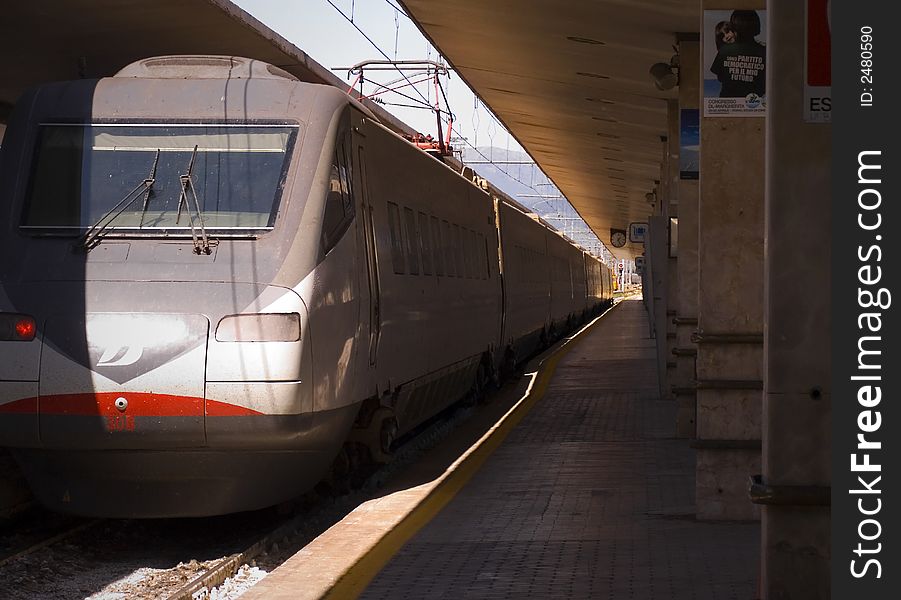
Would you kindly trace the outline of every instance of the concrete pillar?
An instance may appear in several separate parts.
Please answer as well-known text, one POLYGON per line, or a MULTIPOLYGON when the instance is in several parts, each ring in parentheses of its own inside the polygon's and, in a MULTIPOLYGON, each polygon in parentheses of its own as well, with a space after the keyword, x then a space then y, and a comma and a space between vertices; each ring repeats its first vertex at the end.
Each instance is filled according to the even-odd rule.
POLYGON ((673 103, 668 101, 668 119, 666 135, 661 135, 661 179, 655 181, 655 187, 652 191, 656 196, 654 215, 649 218, 645 246, 646 264, 650 264, 650 300, 652 307, 650 314, 652 336, 656 341, 659 394, 661 398, 669 398, 669 373, 675 366, 670 359, 669 348, 671 340, 671 333, 668 325, 671 295, 671 280, 672 272, 670 268, 668 214, 675 205, 671 203, 675 193, 673 187, 671 152, 670 148, 673 103))
POLYGON ((652 311, 650 315, 654 323, 653 334, 656 338, 659 393, 661 398, 667 397, 668 391, 666 387, 667 356, 666 321, 667 275, 667 218, 660 215, 654 215, 649 218, 648 229, 646 236, 646 264, 650 263, 649 277, 651 284, 650 294, 652 311))
MULTIPOLYGON (((698 180, 686 177, 680 177, 676 184, 679 207, 678 216, 677 311, 672 320, 676 334, 676 343, 673 351, 677 365, 671 385, 671 391, 678 403, 676 431, 679 437, 695 438, 696 391, 695 387, 697 346, 691 339, 697 329, 698 279, 698 180)), ((679 44, 680 63, 679 104, 681 126, 682 111, 697 111, 699 107, 700 80, 699 76, 700 46, 699 41, 683 39, 679 44)))
POLYGON ((666 183, 666 194, 662 201, 666 205, 667 251, 667 291, 665 323, 666 333, 666 377, 664 393, 661 398, 673 399, 672 391, 673 383, 676 379, 677 361, 673 351, 677 345, 677 333, 673 319, 678 313, 679 300, 678 259, 676 248, 672 244, 674 231, 673 224, 678 218, 678 192, 679 170, 678 160, 679 140, 679 109, 677 101, 673 100, 667 102, 668 114, 667 136, 664 146, 664 166, 662 174, 666 183))
MULTIPOLYGON (((760 471, 760 450, 763 365, 763 235, 764 213, 764 142, 765 118, 754 116, 732 117, 705 117, 702 107, 699 194, 699 263, 697 389, 697 436, 692 445, 697 449, 696 488, 696 506, 698 519, 754 519, 759 517, 759 508, 750 502, 747 493, 748 476, 760 471)), ((702 0, 702 9, 764 9, 763 0, 726 1, 722 0, 702 0)), ((714 34, 702 20, 702 40, 714 34)), ((702 62, 701 68, 706 71, 709 67, 702 62)))
POLYGON ((642 289, 643 301, 648 314, 648 334, 650 338, 656 338, 654 311, 654 267, 651 250, 652 242, 652 235, 649 222, 649 226, 644 246, 645 264, 642 280, 642 289))
POLYGON ((803 122, 804 44, 804 0, 769 1, 768 80, 768 97, 766 177, 766 199, 765 378, 763 406, 763 485, 773 492, 772 503, 762 508, 762 593, 765 600, 811 600, 830 597, 830 510, 828 505, 831 468, 830 320, 831 316, 830 271, 831 125, 803 122))

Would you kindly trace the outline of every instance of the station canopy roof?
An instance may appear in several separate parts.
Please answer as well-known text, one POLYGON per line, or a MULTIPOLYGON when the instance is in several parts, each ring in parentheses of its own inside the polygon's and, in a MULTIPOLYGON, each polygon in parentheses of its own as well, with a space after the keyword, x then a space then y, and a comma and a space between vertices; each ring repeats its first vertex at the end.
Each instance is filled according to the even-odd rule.
MULTIPOLYGON (((624 229, 629 222, 646 220, 651 208, 644 198, 660 177, 663 148, 660 137, 666 134, 666 99, 675 99, 675 91, 658 92, 647 74, 650 64, 669 61, 676 32, 697 30, 699 4, 685 0, 596 0, 562 3, 555 0, 403 0, 405 8, 442 53, 541 166, 606 244, 610 227, 624 229)), ((215 54, 245 56, 275 64, 305 81, 345 85, 340 79, 276 33, 227 0, 43 0, 39 2, 7 2, 0 11, 0 122, 4 122, 14 102, 27 87, 47 81, 109 76, 134 60, 164 54, 215 54)), ((642 247, 629 245, 615 253, 620 256, 640 255, 642 247)), ((388 117, 396 131, 405 127, 388 117)))
POLYGON ((659 92, 648 72, 653 63, 670 63, 679 32, 698 32, 701 8, 697 0, 490 0, 400 0, 407 12, 456 70, 543 169, 603 242, 620 258, 642 254, 642 246, 629 244, 620 250, 610 247, 610 228, 626 229, 629 223, 646 221, 651 209, 646 197, 660 178, 665 149, 661 137, 667 135, 667 100, 676 100, 678 88, 659 92))
MULTIPOLYGON (((152 56, 176 54, 212 54, 250 57, 276 65, 304 81, 347 87, 342 80, 310 58, 305 53, 228 0, 41 0, 6 2, 0 10, 0 56, 4 57, 0 72, 0 122, 4 122, 17 98, 30 87, 44 82, 110 76, 134 61, 152 56)), ((372 103, 367 103, 397 131, 407 128, 372 103)))

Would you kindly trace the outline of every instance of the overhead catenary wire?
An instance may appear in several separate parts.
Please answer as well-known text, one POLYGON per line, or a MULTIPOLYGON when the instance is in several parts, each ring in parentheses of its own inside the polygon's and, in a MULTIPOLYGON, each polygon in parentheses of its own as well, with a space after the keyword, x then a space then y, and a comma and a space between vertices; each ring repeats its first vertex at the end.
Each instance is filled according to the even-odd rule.
POLYGON ((396 13, 398 13, 402 15, 410 21, 413 22, 412 18, 409 16, 403 8, 397 5, 390 0, 385 0, 386 3, 394 9, 396 13))
MULTIPOLYGON (((430 99, 422 93, 402 70, 397 69, 401 76, 414 91, 419 95, 425 105, 421 108, 429 108, 436 110, 438 121, 440 124, 448 123, 449 127, 448 132, 457 132, 458 138, 462 141, 484 159, 493 164, 493 160, 487 156, 467 139, 462 134, 459 130, 455 130, 454 125, 454 117, 450 110, 450 104, 448 103, 446 94, 442 86, 438 86, 445 102, 447 109, 446 113, 438 108, 432 106, 430 99), (447 115, 448 119, 446 121, 443 114, 447 115)), ((352 3, 351 10, 351 15, 349 16, 338 6, 331 0, 326 0, 326 2, 357 30, 360 35, 386 60, 391 60, 390 56, 367 34, 354 21, 353 15, 354 9, 354 3, 352 3)), ((399 24, 396 19, 396 13, 399 12, 412 21, 408 15, 396 5, 389 0, 384 1, 395 10, 396 37, 395 46, 395 59, 396 59, 399 31, 399 24)), ((526 183, 499 166, 495 165, 498 170, 503 173, 512 180, 517 181, 536 192, 539 191, 532 185, 526 183)), ((495 132, 498 125, 504 129, 508 136, 511 135, 492 112, 488 110, 489 115, 492 120, 491 126, 495 127, 495 132)), ((401 96, 413 102, 420 102, 417 99, 399 92, 395 92, 401 96)), ((591 229, 585 224, 586 231, 596 238, 603 245, 591 229)), ((427 44, 427 53, 431 58, 431 44, 427 44)), ((476 107, 478 107, 478 98, 476 98, 476 107)), ((478 134, 477 129, 474 128, 476 132, 476 140, 478 134)), ((436 95, 436 106, 438 102, 437 93, 436 95)), ((493 131, 490 137, 493 141, 493 131)), ((584 224, 584 219, 579 218, 584 224)), ((450 138, 446 142, 450 144, 450 138)), ((537 169, 537 163, 533 163, 537 169)), ((542 175, 546 177, 542 170, 542 175)), ((478 110, 473 113, 477 114, 478 110)), ((362 74, 360 79, 362 82, 362 74)))
MULTIPOLYGON (((419 100, 411 96, 398 91, 397 90, 420 83, 431 80, 430 76, 419 80, 408 83, 396 88, 395 87, 391 87, 387 84, 381 84, 375 81, 369 80, 372 84, 382 89, 380 91, 369 94, 364 97, 368 98, 372 98, 388 92, 393 92, 409 100, 416 102, 420 102, 419 100)), ((433 106, 422 103, 423 105, 419 107, 434 110, 433 106)))
POLYGON ((398 12, 396 9, 394 13, 395 33, 394 60, 397 60, 398 48, 399 36, 399 32, 400 28, 399 25, 398 12))
MULTIPOLYGON (((493 157, 487 157, 465 139, 461 135, 461 139, 480 154, 479 155, 489 163, 493 165, 510 178, 537 192, 534 186, 541 185, 552 185, 555 189, 559 190, 556 186, 534 161, 529 161, 533 167, 530 171, 530 183, 527 183, 519 177, 515 177, 507 171, 499 167, 499 163, 493 160, 493 157), (534 177, 536 168, 541 174, 546 181, 535 183, 534 177)), ((592 245, 598 245, 606 251, 605 245, 584 220, 575 210, 568 201, 564 205, 573 213, 584 226, 584 234, 593 238, 592 245)), ((511 136, 506 128, 491 110, 485 107, 489 117, 492 121, 491 125, 495 125, 507 132, 507 151, 509 154, 509 141, 511 136)), ((474 106, 473 117, 474 123, 478 122, 479 106, 484 104, 480 102, 478 97, 474 95, 474 106)), ((521 174, 521 164, 517 169, 521 174)), ((565 196, 559 196, 565 200, 565 196)), ((478 129, 475 125, 473 129, 478 129)))
MULTIPOLYGON (((346 13, 331 0, 324 0, 330 5, 362 35, 386 60, 391 60, 390 56, 386 53, 358 26, 350 19, 346 13)), ((428 99, 414 86, 414 88, 423 100, 424 102, 429 103, 428 99)), ((404 72, 399 69, 398 70, 401 76, 409 82, 409 79, 404 72)))

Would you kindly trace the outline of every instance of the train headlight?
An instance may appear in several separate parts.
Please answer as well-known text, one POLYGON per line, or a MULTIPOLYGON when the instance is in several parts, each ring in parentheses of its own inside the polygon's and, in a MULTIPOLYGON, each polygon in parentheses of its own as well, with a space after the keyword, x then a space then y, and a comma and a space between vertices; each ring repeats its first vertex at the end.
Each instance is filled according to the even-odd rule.
POLYGON ((224 342, 291 342, 300 340, 300 317, 298 313, 261 313, 257 314, 244 314, 232 315, 222 318, 216 328, 215 337, 217 341, 224 342))
POLYGON ((36 334, 36 323, 34 318, 28 315, 7 313, 0 313, 0 341, 30 341, 34 339, 36 334))

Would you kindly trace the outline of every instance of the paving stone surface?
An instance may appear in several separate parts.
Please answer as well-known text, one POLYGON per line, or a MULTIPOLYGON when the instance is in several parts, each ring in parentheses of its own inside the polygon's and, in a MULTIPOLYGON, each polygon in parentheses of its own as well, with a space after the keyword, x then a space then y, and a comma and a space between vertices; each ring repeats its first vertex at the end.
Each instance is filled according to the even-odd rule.
POLYGON ((694 452, 685 440, 675 439, 675 403, 658 399, 653 339, 649 339, 646 314, 640 301, 626 301, 600 322, 563 358, 545 395, 476 474, 466 487, 388 563, 361 597, 368 600, 404 598, 441 599, 554 599, 558 598, 751 600, 757 596, 759 525, 755 523, 698 522, 694 516, 694 452))

